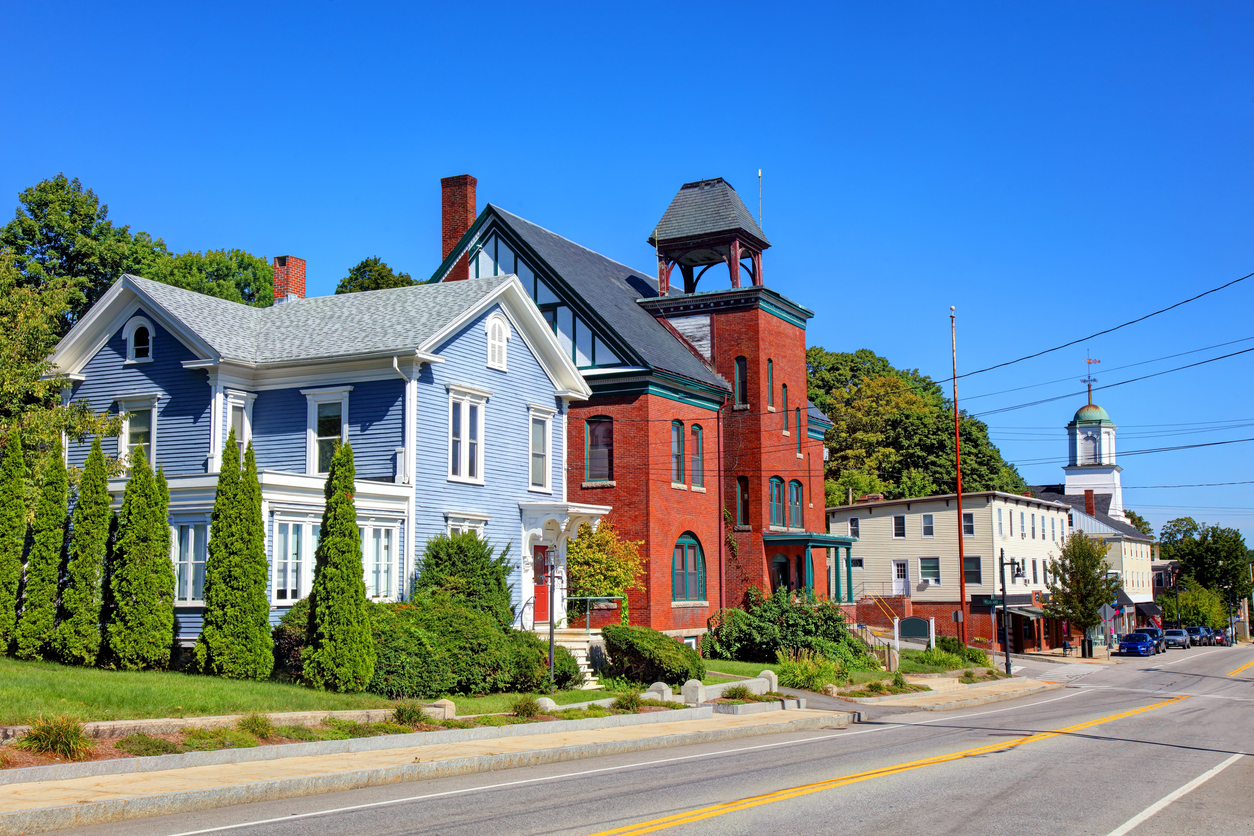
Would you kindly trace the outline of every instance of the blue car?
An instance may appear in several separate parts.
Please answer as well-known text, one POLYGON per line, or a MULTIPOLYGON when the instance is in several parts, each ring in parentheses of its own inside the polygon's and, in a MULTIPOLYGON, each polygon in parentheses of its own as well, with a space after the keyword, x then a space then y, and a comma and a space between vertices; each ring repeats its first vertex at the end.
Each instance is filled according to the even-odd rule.
POLYGON ((1155 637, 1142 633, 1130 633, 1123 636, 1119 645, 1119 654, 1125 655, 1151 656, 1157 654, 1157 643, 1155 637))

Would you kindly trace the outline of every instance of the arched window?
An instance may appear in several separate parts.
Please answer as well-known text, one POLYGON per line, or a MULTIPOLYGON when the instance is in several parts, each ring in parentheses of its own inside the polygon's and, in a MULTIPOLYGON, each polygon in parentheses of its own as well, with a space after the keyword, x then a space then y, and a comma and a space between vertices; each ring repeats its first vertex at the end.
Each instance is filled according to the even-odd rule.
POLYGON ((123 331, 123 335, 126 342, 126 360, 130 363, 138 363, 151 362, 153 358, 154 329, 152 323, 143 316, 137 316, 128 321, 123 331))
POLYGON ((748 478, 740 475, 737 479, 737 525, 741 525, 746 526, 750 525, 749 518, 749 485, 748 478))
POLYGON ((742 356, 734 359, 735 373, 734 389, 735 403, 738 405, 748 404, 747 359, 742 356))
POLYGON ((1097 451, 1098 447, 1096 437, 1092 435, 1088 435, 1083 438, 1081 442, 1081 451, 1080 464, 1092 464, 1097 463, 1097 451))
POLYGON ((507 369, 507 343, 511 336, 511 330, 505 317, 499 313, 495 313, 487 319, 486 325, 488 348, 488 367, 498 369, 503 371, 507 369))
POLYGON ((768 359, 767 369, 768 385, 768 407, 774 408, 774 397, 773 374, 773 359, 768 359))
POLYGON ((770 525, 780 527, 785 527, 784 492, 784 482, 780 477, 776 476, 770 478, 769 487, 770 513, 770 525))
POLYGON ((783 417, 783 431, 788 433, 789 429, 788 402, 788 388, 786 384, 781 384, 781 394, 783 417))
POLYGON ((678 420, 673 420, 671 428, 671 454, 672 472, 671 476, 673 484, 682 484, 684 480, 684 424, 678 420))
POLYGON ((790 588, 790 575, 789 562, 787 557, 781 554, 777 554, 772 560, 772 566, 770 578, 772 588, 772 592, 790 588))
POLYGON ((803 489, 801 482, 794 480, 788 484, 788 526, 798 528, 804 527, 802 511, 803 489))
POLYGON ((613 419, 607 416, 595 416, 586 420, 586 482, 613 481, 613 419))
POLYGON ((690 430, 691 439, 690 450, 690 474, 692 487, 704 487, 703 464, 703 430, 701 426, 694 424, 690 430))
POLYGON ((672 601, 706 601, 705 561, 699 541, 692 532, 686 532, 677 539, 673 553, 672 576, 672 601))

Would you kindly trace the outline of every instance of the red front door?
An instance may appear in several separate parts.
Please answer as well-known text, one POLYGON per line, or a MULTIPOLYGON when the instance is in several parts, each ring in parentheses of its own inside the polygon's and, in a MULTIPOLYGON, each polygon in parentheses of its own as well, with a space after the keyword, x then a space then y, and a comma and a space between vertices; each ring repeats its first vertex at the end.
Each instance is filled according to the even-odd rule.
POLYGON ((534 622, 539 623, 547 623, 549 619, 549 589, 548 585, 549 563, 549 547, 543 546, 533 546, 534 609, 534 622))

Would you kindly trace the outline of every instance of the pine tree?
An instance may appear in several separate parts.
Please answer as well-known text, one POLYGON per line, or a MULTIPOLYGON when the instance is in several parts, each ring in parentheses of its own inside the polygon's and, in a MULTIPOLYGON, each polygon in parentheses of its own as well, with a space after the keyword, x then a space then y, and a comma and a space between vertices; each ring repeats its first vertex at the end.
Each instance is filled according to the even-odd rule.
POLYGON ((26 565, 21 608, 16 627, 16 655, 21 659, 42 660, 52 655, 57 605, 58 582, 65 546, 68 511, 68 479, 59 438, 48 461, 32 530, 33 542, 26 565))
POLYGON ((238 449, 232 428, 224 453, 211 522, 204 590, 205 606, 203 628, 195 649, 196 665, 203 672, 231 678, 264 680, 269 677, 273 667, 273 647, 268 616, 269 608, 266 587, 268 568, 265 552, 260 490, 251 442, 248 447, 241 477, 238 449))
POLYGON ((113 613, 106 631, 110 664, 123 669, 163 668, 168 666, 173 642, 175 578, 170 557, 170 537, 168 525, 168 491, 163 472, 159 470, 155 477, 143 455, 133 458, 119 518, 116 544, 111 557, 110 582, 113 613))
POLYGON ((27 528, 26 504, 24 500, 26 471, 19 431, 15 429, 8 440, 0 466, 0 654, 7 652, 14 640, 18 596, 27 528))
POLYGON ((326 502, 321 524, 320 541, 316 552, 313 586, 310 596, 309 645, 304 656, 303 673, 305 680, 316 688, 339 691, 362 691, 372 679, 376 655, 367 608, 360 537, 353 498, 355 472, 351 446, 345 444, 339 448, 332 460, 324 492, 326 502))
POLYGON ((105 459, 97 436, 87 458, 77 491, 65 578, 54 642, 61 660, 71 664, 90 665, 95 664, 101 645, 102 576, 107 552, 111 512, 105 459))

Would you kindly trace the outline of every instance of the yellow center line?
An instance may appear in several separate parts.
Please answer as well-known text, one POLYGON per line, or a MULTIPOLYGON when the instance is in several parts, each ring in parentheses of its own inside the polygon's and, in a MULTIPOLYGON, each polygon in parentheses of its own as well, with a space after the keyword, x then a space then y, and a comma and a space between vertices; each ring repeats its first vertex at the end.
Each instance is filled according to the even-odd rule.
POLYGON ((975 748, 857 773, 729 802, 713 805, 596 833, 591 836, 636 836, 731 813, 839 787, 924 767, 1006 750, 1013 747, 1083 730, 1176 703, 1188 697, 1182 696, 1139 708, 1051 731, 1033 734, 1013 741, 1003 741, 975 748))
POLYGON ((1254 665, 1254 660, 1247 663, 1228 673, 1227 676, 1233 676, 1237 675, 1254 665))

